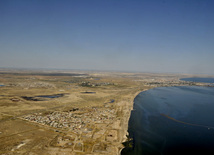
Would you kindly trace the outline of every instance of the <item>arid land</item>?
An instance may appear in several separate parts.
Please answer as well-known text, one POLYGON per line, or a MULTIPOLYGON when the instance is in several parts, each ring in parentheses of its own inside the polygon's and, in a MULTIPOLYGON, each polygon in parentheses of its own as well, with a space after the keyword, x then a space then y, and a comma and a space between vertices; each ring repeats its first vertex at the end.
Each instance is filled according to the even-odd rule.
POLYGON ((127 135, 128 122, 133 105, 133 101, 135 97, 139 92, 156 87, 165 86, 192 85, 205 85, 201 83, 197 83, 180 81, 179 79, 185 77, 191 77, 192 75, 159 74, 141 73, 94 72, 72 71, 37 71, 15 70, 0 70, 0 154, 14 154, 39 155, 82 154, 105 154, 118 155, 124 147, 122 143, 127 140, 127 135))

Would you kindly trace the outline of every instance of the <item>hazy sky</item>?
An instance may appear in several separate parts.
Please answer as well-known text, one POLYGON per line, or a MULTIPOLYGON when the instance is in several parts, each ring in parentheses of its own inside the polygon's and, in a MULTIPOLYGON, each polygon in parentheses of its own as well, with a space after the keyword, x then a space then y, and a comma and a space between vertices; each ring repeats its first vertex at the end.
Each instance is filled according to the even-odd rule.
POLYGON ((42 68, 73 69, 108 70, 159 72, 203 73, 214 74, 214 0, 0 0, 0 67, 42 68))

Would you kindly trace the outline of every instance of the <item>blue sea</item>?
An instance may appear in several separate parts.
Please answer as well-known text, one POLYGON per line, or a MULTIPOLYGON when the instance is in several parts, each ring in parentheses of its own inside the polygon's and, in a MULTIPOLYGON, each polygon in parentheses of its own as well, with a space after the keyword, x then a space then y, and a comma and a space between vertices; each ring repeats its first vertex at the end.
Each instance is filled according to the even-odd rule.
POLYGON ((177 87, 161 87, 142 92, 135 98, 133 109, 129 122, 129 130, 128 128, 129 135, 133 140, 133 149, 124 149, 121 154, 128 154, 159 155, 190 154, 196 153, 201 154, 214 154, 214 87, 185 86, 181 86, 177 87))

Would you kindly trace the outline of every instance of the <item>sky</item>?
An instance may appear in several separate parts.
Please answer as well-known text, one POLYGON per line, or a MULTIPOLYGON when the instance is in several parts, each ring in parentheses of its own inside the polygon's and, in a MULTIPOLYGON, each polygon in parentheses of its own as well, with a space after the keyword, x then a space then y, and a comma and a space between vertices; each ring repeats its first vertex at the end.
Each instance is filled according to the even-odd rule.
POLYGON ((179 73, 210 74, 214 74, 214 0, 0 0, 0 68, 42 68, 65 69, 98 70, 144 72, 179 73))

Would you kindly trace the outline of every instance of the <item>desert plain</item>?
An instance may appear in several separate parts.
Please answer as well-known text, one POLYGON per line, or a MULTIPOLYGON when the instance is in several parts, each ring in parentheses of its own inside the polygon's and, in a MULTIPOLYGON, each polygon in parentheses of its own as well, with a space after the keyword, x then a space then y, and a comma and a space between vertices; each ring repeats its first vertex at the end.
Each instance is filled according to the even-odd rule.
POLYGON ((9 155, 17 154, 36 155, 56 155, 67 154, 71 155, 88 154, 106 154, 115 155, 119 154, 124 147, 129 147, 129 137, 127 132, 129 119, 133 104, 134 99, 137 94, 141 92, 155 87, 166 86, 195 85, 204 85, 200 83, 186 82, 178 79, 185 77, 190 77, 193 75, 175 74, 134 73, 86 71, 48 70, 15 70, 0 69, 0 154, 9 155))

